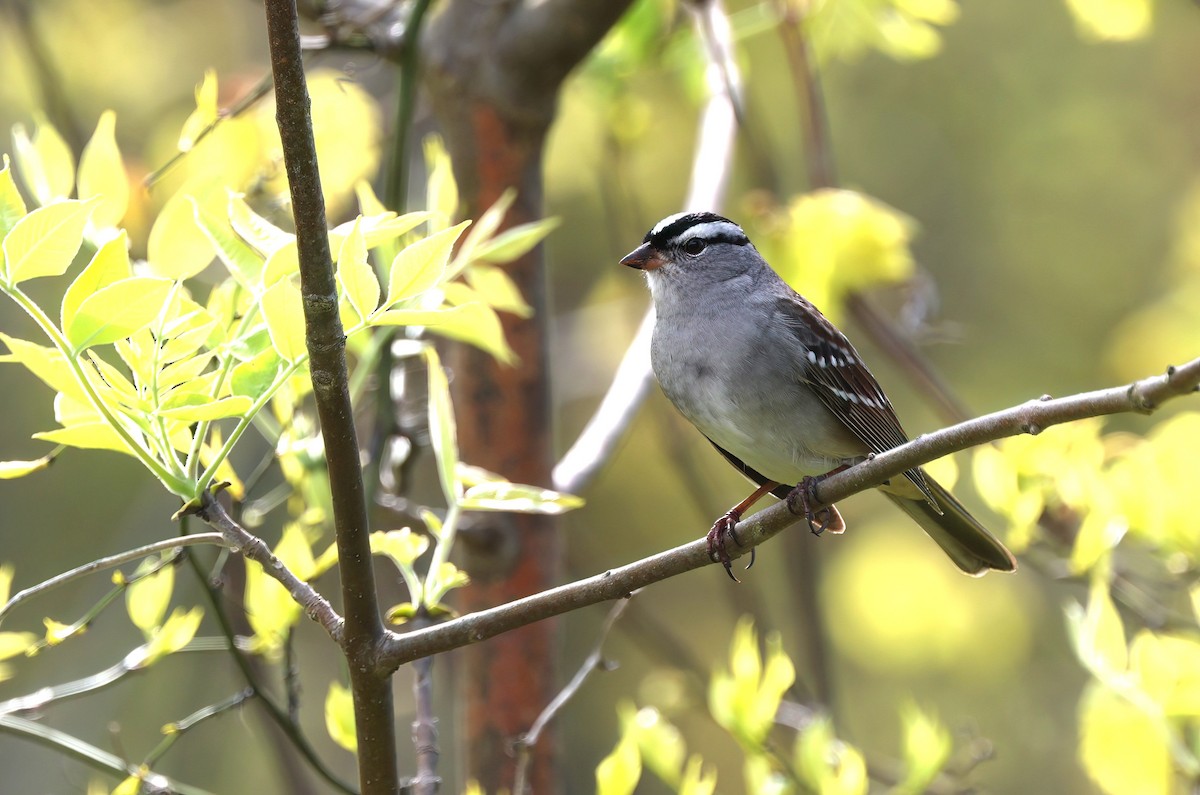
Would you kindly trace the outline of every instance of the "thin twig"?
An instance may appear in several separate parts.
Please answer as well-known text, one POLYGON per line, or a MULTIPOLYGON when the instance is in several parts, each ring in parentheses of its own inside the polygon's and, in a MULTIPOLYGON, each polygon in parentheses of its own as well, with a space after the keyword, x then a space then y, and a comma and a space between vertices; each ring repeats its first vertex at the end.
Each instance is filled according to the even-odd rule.
POLYGON ((593 671, 606 666, 602 653, 604 644, 612 628, 630 602, 630 598, 620 600, 613 605, 600 629, 595 645, 573 677, 538 716, 526 733, 516 740, 514 744, 517 757, 515 768, 513 792, 517 795, 523 795, 528 791, 527 778, 528 766, 531 758, 530 749, 537 744, 542 732, 549 723, 575 694, 581 689, 584 683, 593 671))
MULTIPOLYGON (((700 36, 713 36, 713 42, 703 50, 710 58, 707 68, 709 98, 702 113, 685 210, 712 209, 722 204, 732 166, 738 107, 742 100, 733 93, 740 88, 740 73, 732 54, 730 26, 720 0, 712 0, 697 7, 695 20, 700 36)), ((653 381, 649 350, 655 316, 652 307, 646 314, 595 414, 553 470, 554 488, 561 491, 575 494, 585 489, 611 456, 620 443, 649 392, 653 381)))
POLYGON ((230 546, 261 566, 264 572, 284 586, 295 601, 302 606, 306 615, 321 625, 340 646, 344 643, 344 620, 333 608, 329 601, 306 582, 298 577, 277 558, 262 539, 250 533, 235 522, 218 500, 206 491, 201 500, 200 506, 189 511, 220 532, 230 546))
POLYGON ((23 602, 27 600, 95 572, 110 569, 161 551, 206 544, 229 547, 230 543, 219 533, 200 533, 156 542, 113 555, 88 562, 35 585, 22 590, 11 597, 0 609, 0 623, 9 612, 23 602))
MULTIPOLYGON (((1160 375, 1146 378, 1131 384, 1057 399, 1039 399, 930 433, 824 479, 814 490, 814 498, 822 505, 836 502, 945 455, 1009 436, 1040 432, 1051 425, 1123 412, 1150 412, 1172 397, 1197 392, 1200 384, 1200 358, 1160 375)), ((435 627, 400 635, 390 632, 376 663, 386 671, 416 659, 471 644, 581 607, 626 596, 641 587, 711 564, 704 538, 582 580, 443 623, 435 627)), ((736 535, 743 545, 729 550, 732 557, 739 557, 798 521, 783 501, 749 517, 736 525, 736 535)))

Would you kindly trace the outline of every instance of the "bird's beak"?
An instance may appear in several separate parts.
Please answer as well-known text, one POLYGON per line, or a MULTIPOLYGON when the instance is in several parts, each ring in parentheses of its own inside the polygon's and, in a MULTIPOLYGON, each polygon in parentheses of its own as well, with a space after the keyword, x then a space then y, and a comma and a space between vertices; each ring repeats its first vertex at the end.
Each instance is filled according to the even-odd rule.
POLYGON ((649 243, 644 243, 620 260, 620 264, 646 271, 655 270, 666 264, 667 260, 656 251, 651 248, 649 243))

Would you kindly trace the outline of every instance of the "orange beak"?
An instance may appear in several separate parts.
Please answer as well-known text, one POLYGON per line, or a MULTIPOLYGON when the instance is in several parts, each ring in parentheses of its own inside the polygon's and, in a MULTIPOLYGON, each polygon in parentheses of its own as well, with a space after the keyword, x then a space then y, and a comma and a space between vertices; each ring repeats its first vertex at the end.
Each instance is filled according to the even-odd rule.
POLYGON ((667 263, 666 259, 662 257, 660 253, 652 249, 649 243, 644 243, 620 260, 620 264, 646 271, 654 270, 661 267, 667 263))

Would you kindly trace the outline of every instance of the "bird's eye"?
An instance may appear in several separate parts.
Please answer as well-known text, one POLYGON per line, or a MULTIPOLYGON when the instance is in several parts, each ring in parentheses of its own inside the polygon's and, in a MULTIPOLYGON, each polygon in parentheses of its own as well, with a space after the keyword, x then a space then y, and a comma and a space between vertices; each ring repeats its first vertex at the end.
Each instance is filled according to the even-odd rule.
POLYGON ((707 245, 705 241, 699 238, 692 238, 683 243, 682 247, 683 251, 689 255, 694 256, 698 255, 703 252, 707 245))

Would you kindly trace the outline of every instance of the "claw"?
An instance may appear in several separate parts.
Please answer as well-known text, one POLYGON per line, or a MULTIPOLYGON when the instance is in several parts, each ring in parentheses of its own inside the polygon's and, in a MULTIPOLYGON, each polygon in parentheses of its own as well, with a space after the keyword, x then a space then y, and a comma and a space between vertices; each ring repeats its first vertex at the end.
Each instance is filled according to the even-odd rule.
POLYGON ((731 558, 725 547, 725 538, 726 532, 740 547, 741 545, 734 529, 741 516, 739 511, 731 510, 718 519, 713 525, 706 537, 709 557, 713 560, 722 563, 730 579, 736 582, 741 582, 732 572, 731 558))
POLYGON ((845 529, 840 515, 832 505, 823 507, 816 511, 812 510, 811 504, 814 487, 825 476, 819 477, 806 476, 788 495, 786 500, 789 510, 794 514, 804 516, 812 533, 818 537, 827 530, 836 533, 840 533, 845 529))

